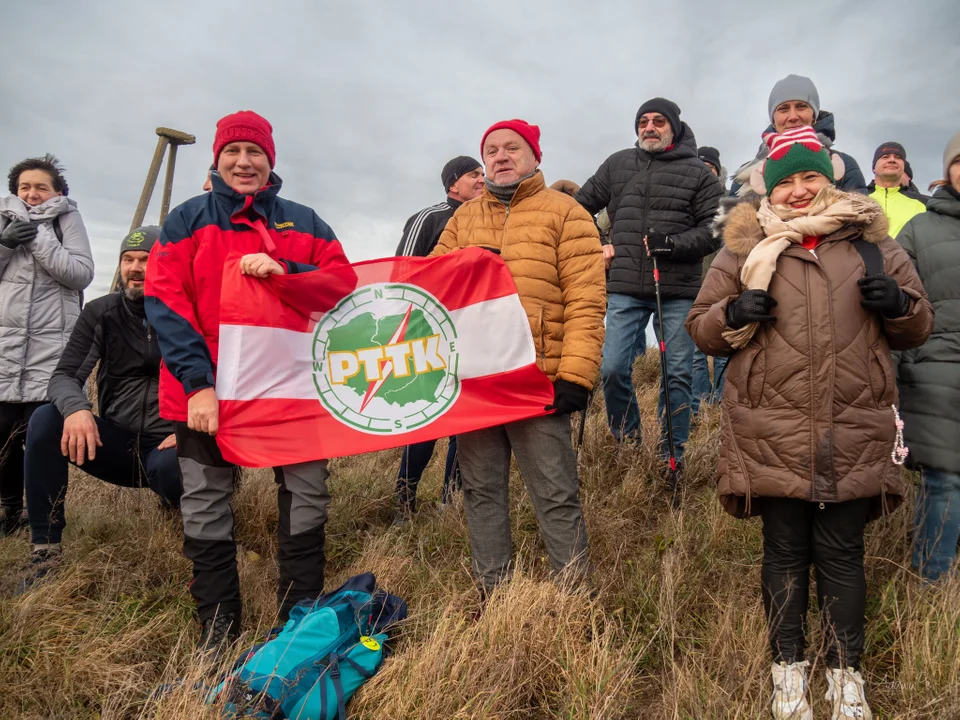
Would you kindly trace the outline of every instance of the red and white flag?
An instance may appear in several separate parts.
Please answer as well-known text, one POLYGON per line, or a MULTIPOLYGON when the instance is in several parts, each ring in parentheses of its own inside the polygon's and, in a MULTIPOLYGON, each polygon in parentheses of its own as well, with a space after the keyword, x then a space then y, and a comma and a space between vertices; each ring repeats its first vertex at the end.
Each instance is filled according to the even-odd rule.
POLYGON ((507 267, 497 255, 481 249, 463 249, 438 258, 390 258, 294 275, 272 275, 263 281, 239 273, 239 255, 230 258, 225 267, 221 300, 219 353, 216 388, 220 404, 220 423, 217 440, 226 460, 249 467, 264 467, 370 452, 438 438, 542 415, 553 399, 552 383, 536 364, 536 352, 528 320, 507 267))

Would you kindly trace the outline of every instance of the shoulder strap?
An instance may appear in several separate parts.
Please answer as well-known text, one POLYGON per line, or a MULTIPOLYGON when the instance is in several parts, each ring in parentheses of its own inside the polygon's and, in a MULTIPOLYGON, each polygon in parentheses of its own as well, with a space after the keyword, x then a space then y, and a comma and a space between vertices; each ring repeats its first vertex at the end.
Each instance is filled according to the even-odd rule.
MULTIPOLYGON (((52 222, 52 227, 57 238, 61 245, 63 244, 63 233, 60 221, 60 216, 56 216, 52 222)), ((84 308, 84 291, 80 290, 78 293, 80 310, 84 308)))
POLYGON ((884 271, 882 253, 876 244, 868 242, 861 238, 851 241, 864 263, 866 272, 864 276, 869 276, 882 275, 884 271))

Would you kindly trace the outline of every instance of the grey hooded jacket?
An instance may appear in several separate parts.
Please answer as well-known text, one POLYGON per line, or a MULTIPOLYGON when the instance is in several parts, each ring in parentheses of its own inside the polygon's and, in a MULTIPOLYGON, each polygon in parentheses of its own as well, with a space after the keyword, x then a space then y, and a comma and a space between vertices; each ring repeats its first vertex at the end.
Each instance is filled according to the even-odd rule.
POLYGON ((39 402, 47 399, 47 385, 71 333, 80 310, 80 292, 90 284, 94 275, 94 265, 89 240, 75 201, 59 195, 36 207, 29 207, 17 196, 0 197, 0 232, 15 219, 31 222, 38 226, 38 234, 33 241, 12 249, 0 245, 0 402, 39 402), (61 244, 54 228, 54 218, 58 218, 63 240, 61 244))
POLYGON ((960 471, 960 312, 960 196, 950 188, 940 188, 928 202, 928 212, 917 215, 906 224, 896 238, 912 259, 935 312, 933 332, 923 346, 901 353, 898 376, 905 441, 910 450, 910 462, 928 467, 955 473, 960 471))

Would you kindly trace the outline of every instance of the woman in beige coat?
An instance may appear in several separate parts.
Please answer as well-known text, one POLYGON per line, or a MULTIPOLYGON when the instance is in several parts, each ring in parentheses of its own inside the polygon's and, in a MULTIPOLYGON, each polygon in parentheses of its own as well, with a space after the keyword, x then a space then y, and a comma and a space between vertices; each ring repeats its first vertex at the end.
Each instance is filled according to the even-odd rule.
POLYGON ((863 536, 866 523, 900 503, 897 390, 890 352, 922 345, 932 328, 932 311, 909 257, 888 235, 882 208, 864 196, 835 189, 830 156, 809 127, 766 136, 771 155, 755 181, 767 194, 758 207, 746 202, 733 208, 724 228, 724 245, 709 272, 687 321, 688 331, 706 355, 730 355, 723 401, 719 491, 724 508, 739 517, 761 515, 764 541, 762 589, 773 656, 774 718, 811 719, 807 690, 804 631, 811 563, 816 570, 818 598, 825 623, 828 699, 833 700, 834 718, 871 718, 858 668, 862 651, 866 593, 863 536))

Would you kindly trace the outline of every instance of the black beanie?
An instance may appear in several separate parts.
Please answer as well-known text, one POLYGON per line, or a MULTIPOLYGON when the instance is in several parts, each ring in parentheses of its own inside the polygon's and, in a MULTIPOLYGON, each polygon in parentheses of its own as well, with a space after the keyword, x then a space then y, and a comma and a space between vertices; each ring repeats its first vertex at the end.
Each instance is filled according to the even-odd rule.
POLYGON ((698 148, 698 156, 701 161, 714 167, 719 174, 721 168, 721 164, 719 151, 715 148, 708 146, 698 148))
POLYGON ((441 178, 445 192, 449 192, 451 186, 460 178, 476 169, 481 167, 481 163, 469 156, 458 156, 445 164, 441 172, 441 178))
POLYGON ((664 98, 657 97, 649 100, 640 106, 635 117, 634 128, 635 133, 639 135, 637 128, 640 118, 644 113, 656 112, 667 118, 671 126, 675 138, 679 136, 681 128, 680 116, 681 112, 680 108, 673 102, 664 98))
POLYGON ((883 155, 892 154, 897 156, 904 161, 906 161, 906 152, 903 146, 896 142, 890 142, 882 143, 876 150, 874 154, 872 167, 875 168, 878 161, 883 155))
POLYGON ((142 251, 149 252, 159 238, 161 230, 159 226, 146 225, 137 228, 130 232, 122 241, 120 251, 121 257, 125 251, 142 251))
POLYGON ((909 163, 905 159, 904 164, 904 173, 909 177, 912 182, 914 178, 914 176, 912 168, 909 163))

